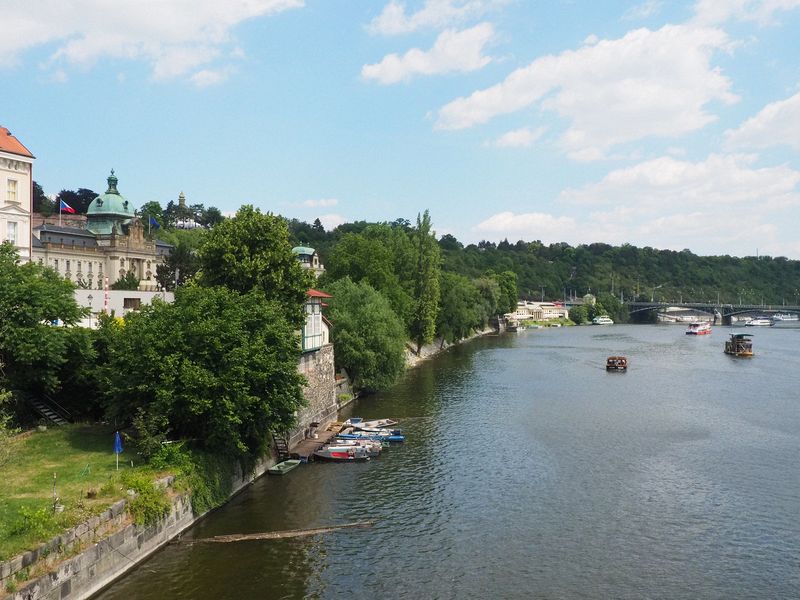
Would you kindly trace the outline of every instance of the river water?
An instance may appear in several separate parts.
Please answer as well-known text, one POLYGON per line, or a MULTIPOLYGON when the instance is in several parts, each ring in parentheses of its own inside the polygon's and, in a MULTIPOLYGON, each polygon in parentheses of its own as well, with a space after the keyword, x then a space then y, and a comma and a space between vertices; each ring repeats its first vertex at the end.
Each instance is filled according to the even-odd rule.
POLYGON ((755 358, 732 358, 721 351, 729 329, 718 326, 710 336, 686 336, 681 326, 614 326, 534 330, 483 338, 453 349, 409 372, 391 391, 355 402, 343 416, 388 417, 399 419, 408 441, 363 464, 306 464, 284 477, 264 477, 191 530, 183 538, 324 526, 370 519, 375 527, 303 538, 223 544, 171 544, 100 595, 99 599, 443 598, 800 599, 800 327, 753 328, 755 358), (628 373, 606 373, 605 357, 621 353, 629 358, 628 373))

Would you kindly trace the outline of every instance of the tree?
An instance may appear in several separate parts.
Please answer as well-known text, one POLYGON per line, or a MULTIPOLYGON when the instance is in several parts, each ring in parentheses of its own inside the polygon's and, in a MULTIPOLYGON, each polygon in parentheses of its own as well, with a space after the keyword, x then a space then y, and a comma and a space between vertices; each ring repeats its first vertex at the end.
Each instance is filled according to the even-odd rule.
POLYGON ((284 219, 269 213, 265 214, 247 204, 238 210, 235 217, 225 220, 210 230, 198 253, 200 269, 198 280, 201 285, 210 286, 223 285, 242 294, 256 288, 269 300, 276 300, 282 305, 291 322, 299 328, 305 320, 303 308, 307 291, 314 279, 310 271, 302 268, 292 252, 287 224, 284 219))
POLYGON ((126 316, 124 325, 113 337, 107 364, 102 371, 110 415, 126 427, 136 419, 140 423, 163 423, 171 435, 183 439, 192 439, 208 450, 239 459, 251 459, 262 453, 271 430, 289 428, 293 423, 293 414, 303 403, 303 377, 296 370, 300 352, 294 325, 286 317, 284 309, 277 301, 268 301, 259 288, 243 294, 221 287, 202 287, 191 285, 177 289, 174 304, 155 301, 138 312, 126 316))
POLYGON ((575 323, 579 325, 588 322, 589 320, 588 314, 589 310, 586 305, 578 305, 569 309, 569 318, 575 323))
POLYGON ((517 276, 515 272, 508 270, 494 276, 499 285, 500 291, 500 296, 498 300, 498 305, 497 309, 498 313, 503 314, 513 312, 516 308, 519 295, 517 285, 517 276))
POLYGON ((224 217, 218 208, 212 206, 202 210, 197 222, 207 228, 213 227, 220 223, 224 220, 224 217))
POLYGON ((437 335, 442 337, 443 342, 454 342, 465 338, 477 327, 481 324, 481 316, 480 312, 481 300, 478 290, 470 280, 463 276, 454 273, 442 272, 440 276, 441 297, 436 326, 437 335))
POLYGON ((90 189, 79 187, 77 191, 62 189, 56 197, 54 212, 58 212, 59 202, 63 200, 79 214, 86 214, 90 203, 99 195, 90 189))
POLYGON ((140 282, 134 271, 127 271, 125 276, 119 279, 109 286, 111 290, 138 290, 140 282))
POLYGON ((33 207, 33 211, 43 215, 48 216, 52 214, 54 210, 54 204, 52 200, 45 195, 43 189, 35 180, 33 183, 33 196, 32 201, 33 207))
POLYGON ((156 280, 161 287, 169 291, 173 291, 179 286, 183 285, 197 273, 199 266, 199 261, 195 252, 187 241, 182 239, 177 244, 166 258, 164 263, 157 265, 156 272, 156 280))
POLYGON ((18 431, 11 427, 11 415, 6 406, 11 403, 12 397, 10 392, 0 387, 0 467, 1 469, 10 458, 12 453, 11 443, 11 439, 18 431))
POLYGON ((415 252, 416 269, 413 281, 413 306, 409 331, 417 346, 417 354, 421 351, 422 345, 431 341, 435 334, 437 316, 440 296, 439 277, 441 260, 439 247, 431 227, 431 222, 428 209, 421 215, 417 215, 417 224, 412 236, 412 240, 415 252))
POLYGON ((404 370, 404 347, 405 333, 403 323, 393 311, 387 299, 366 282, 355 283, 346 276, 327 287, 327 291, 334 297, 330 300, 329 314, 332 325, 331 335, 336 347, 335 358, 337 367, 346 369, 357 388, 373 391, 389 388, 404 370))
POLYGON ((484 327, 488 324, 490 319, 498 313, 498 306, 500 295, 500 287, 496 280, 490 277, 482 277, 477 279, 473 282, 477 290, 479 299, 478 312, 479 323, 484 327))
POLYGON ((58 369, 66 360, 67 343, 62 329, 53 324, 75 325, 87 311, 77 305, 73 296, 74 285, 61 277, 52 269, 30 262, 20 264, 16 250, 8 242, 0 244, 0 363, 2 371, 0 383, 13 390, 20 390, 53 392, 59 388, 58 369))
POLYGON ((155 201, 150 201, 143 204, 137 212, 138 215, 142 217, 145 229, 148 229, 150 224, 149 219, 151 217, 156 220, 160 228, 166 226, 166 221, 164 217, 163 210, 159 202, 155 201))

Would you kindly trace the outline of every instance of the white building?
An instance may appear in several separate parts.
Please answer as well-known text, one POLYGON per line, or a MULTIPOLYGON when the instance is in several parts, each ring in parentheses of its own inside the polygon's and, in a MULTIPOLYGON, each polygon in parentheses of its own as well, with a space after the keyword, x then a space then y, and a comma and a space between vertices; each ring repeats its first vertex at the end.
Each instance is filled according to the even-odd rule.
POLYGON ((507 314, 505 318, 517 321, 533 320, 534 321, 542 321, 553 320, 561 318, 568 318, 569 312, 567 308, 561 303, 520 301, 517 305, 516 312, 507 314))
POLYGON ((32 188, 33 183, 32 170, 35 158, 27 148, 4 127, 0 126, 0 243, 7 241, 12 243, 16 248, 22 261, 31 260, 31 236, 32 188))

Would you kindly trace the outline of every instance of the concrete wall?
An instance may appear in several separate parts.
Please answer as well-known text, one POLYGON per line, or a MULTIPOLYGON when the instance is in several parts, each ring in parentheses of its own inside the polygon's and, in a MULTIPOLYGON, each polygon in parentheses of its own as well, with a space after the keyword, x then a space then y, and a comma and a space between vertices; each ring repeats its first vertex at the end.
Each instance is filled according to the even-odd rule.
MULTIPOLYGON (((147 527, 132 524, 125 510, 125 500, 118 502, 99 516, 95 517, 34 550, 0 564, 0 599, 5 595, 6 584, 14 578, 15 573, 25 569, 34 574, 45 573, 21 585, 19 589, 9 596, 10 600, 47 600, 60 599, 81 600, 89 597, 122 575, 204 516, 193 513, 189 494, 179 494, 172 499, 172 507, 168 515, 155 524, 147 527), (87 544, 90 546, 73 556, 65 558, 87 544)), ((271 459, 263 459, 251 473, 236 473, 233 477, 233 495, 248 485, 275 462, 271 459)), ((162 480, 161 485, 171 485, 172 481, 171 477, 162 480)))
POLYGON ((316 422, 323 426, 336 419, 338 410, 334 364, 334 348, 332 344, 327 344, 318 350, 304 353, 301 358, 297 369, 308 379, 303 391, 307 404, 304 408, 298 411, 297 426, 290 436, 289 445, 292 446, 306 437, 311 423, 316 422))

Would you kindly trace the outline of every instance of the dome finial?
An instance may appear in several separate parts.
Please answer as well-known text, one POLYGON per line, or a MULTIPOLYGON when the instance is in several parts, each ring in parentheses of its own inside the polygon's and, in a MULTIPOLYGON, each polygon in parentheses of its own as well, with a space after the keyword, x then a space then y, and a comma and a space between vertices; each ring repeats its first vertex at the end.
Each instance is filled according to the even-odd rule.
POLYGON ((111 169, 111 175, 107 178, 108 184, 108 188, 105 193, 108 194, 119 194, 117 188, 118 178, 114 174, 114 169, 111 169))

